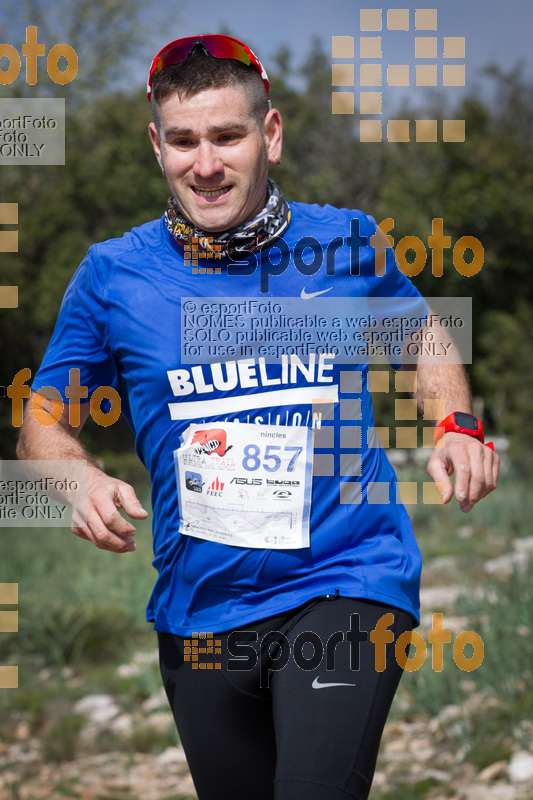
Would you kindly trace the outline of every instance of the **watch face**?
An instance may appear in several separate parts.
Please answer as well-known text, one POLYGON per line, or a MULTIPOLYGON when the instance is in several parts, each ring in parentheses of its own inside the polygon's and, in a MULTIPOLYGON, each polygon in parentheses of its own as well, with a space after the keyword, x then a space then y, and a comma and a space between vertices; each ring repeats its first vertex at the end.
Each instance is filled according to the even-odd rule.
POLYGON ((467 413, 461 412, 455 412, 455 421, 456 425, 467 430, 477 431, 479 426, 477 418, 473 415, 467 413))

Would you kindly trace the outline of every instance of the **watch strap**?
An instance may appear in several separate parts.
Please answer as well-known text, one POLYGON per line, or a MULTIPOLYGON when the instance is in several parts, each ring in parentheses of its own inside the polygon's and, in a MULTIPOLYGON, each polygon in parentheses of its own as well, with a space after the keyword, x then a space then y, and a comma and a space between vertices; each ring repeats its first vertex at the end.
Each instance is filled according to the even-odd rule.
POLYGON ((475 415, 463 412, 453 412, 443 419, 436 427, 434 433, 434 440, 436 444, 441 436, 448 432, 455 432, 465 434, 477 439, 483 444, 484 442, 484 435, 482 423, 475 415), (476 428, 470 428, 460 424, 462 417, 464 422, 469 422, 464 418, 469 418, 476 421, 477 425, 476 428))

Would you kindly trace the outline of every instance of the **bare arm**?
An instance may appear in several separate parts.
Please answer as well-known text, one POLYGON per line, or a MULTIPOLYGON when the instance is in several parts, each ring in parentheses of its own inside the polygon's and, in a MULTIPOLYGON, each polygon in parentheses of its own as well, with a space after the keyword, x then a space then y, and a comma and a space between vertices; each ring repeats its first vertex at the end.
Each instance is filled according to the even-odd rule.
MULTIPOLYGON (((499 457, 493 451, 471 436, 459 433, 448 432, 440 439, 432 454, 427 467, 429 473, 439 489, 444 502, 448 503, 454 494, 464 512, 469 512, 477 502, 496 488, 499 471, 499 457), (455 473, 455 490, 450 476, 455 473)), ((424 400, 443 400, 444 407, 441 419, 456 411, 472 414, 472 399, 467 376, 463 364, 426 364, 418 363, 416 367, 417 373, 416 390, 413 394, 417 401, 418 408, 423 412, 424 400)), ((435 337, 434 341, 442 341, 444 337, 441 325, 433 325, 431 329, 435 337)), ((459 362, 458 352, 454 351, 455 361, 459 362)), ((413 368, 408 365, 405 369, 413 368)))
MULTIPOLYGON (((72 531, 77 535, 92 542, 101 549, 117 552, 126 552, 136 549, 133 540, 135 527, 121 516, 118 509, 123 509, 133 519, 144 519, 147 515, 136 496, 134 489, 128 484, 107 475, 100 469, 78 439, 81 430, 89 414, 89 403, 82 404, 80 410, 80 425, 74 426, 70 425, 68 403, 55 425, 47 427, 34 418, 31 406, 33 394, 26 405, 17 448, 17 458, 25 460, 76 460, 87 461, 87 525, 76 526, 74 519, 72 531)), ((52 411, 52 403, 45 399, 42 406, 47 413, 52 411)))

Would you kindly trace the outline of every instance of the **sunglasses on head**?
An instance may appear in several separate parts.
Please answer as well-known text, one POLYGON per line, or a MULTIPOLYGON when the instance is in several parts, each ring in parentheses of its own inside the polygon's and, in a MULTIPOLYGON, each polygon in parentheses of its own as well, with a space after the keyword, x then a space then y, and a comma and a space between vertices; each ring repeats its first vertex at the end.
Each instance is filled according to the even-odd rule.
POLYGON ((195 45, 200 43, 213 57, 232 59, 245 64, 254 66, 260 73, 263 80, 268 98, 269 84, 267 73, 259 60, 248 46, 233 37, 214 34, 216 35, 204 35, 182 38, 167 44, 156 56, 151 65, 148 78, 147 91, 148 100, 150 101, 153 78, 165 67, 179 63, 186 59, 195 45))

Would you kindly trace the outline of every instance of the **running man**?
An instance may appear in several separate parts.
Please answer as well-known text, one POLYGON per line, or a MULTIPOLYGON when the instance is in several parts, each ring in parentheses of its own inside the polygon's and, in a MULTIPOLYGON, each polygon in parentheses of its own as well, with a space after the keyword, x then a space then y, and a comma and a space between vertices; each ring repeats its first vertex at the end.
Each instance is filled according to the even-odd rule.
MULTIPOLYGON (((408 515, 397 495, 395 473, 374 434, 367 358, 347 365, 323 348, 310 347, 301 326, 336 326, 330 310, 355 301, 397 318, 416 310, 420 328, 428 310, 413 284, 395 266, 393 251, 388 247, 383 271, 376 268, 376 222, 360 211, 288 201, 267 171, 282 159, 282 118, 270 104, 267 72, 248 46, 226 35, 207 35, 171 41, 152 61, 147 92, 152 107, 151 142, 171 195, 163 217, 90 249, 66 292, 56 328, 32 388, 54 386, 65 395, 71 369, 77 369, 88 398, 100 385, 116 388, 152 483, 154 564, 159 574, 146 613, 158 634, 162 677, 200 800, 361 800, 369 795, 381 733, 402 671, 395 656, 395 641, 418 623, 420 557, 408 515), (199 337, 199 330, 218 332, 221 326, 246 349, 199 337)), ((437 434, 444 434, 427 467, 448 503, 454 494, 465 513, 497 486, 498 458, 484 443, 481 423, 472 414, 470 391, 462 365, 418 364, 414 394, 421 406, 424 399, 442 399, 446 409, 437 434)), ((57 425, 43 427, 27 407, 18 447, 21 459, 86 459, 89 497, 87 524, 72 530, 101 549, 122 553, 134 550, 134 525, 118 514, 122 508, 134 522, 147 516, 132 487, 104 473, 77 440, 90 405, 83 401, 81 425, 69 425, 68 403, 57 425)), ((402 329, 400 350, 416 327, 402 329)), ((391 365, 401 369, 402 360, 396 352, 391 365)))

